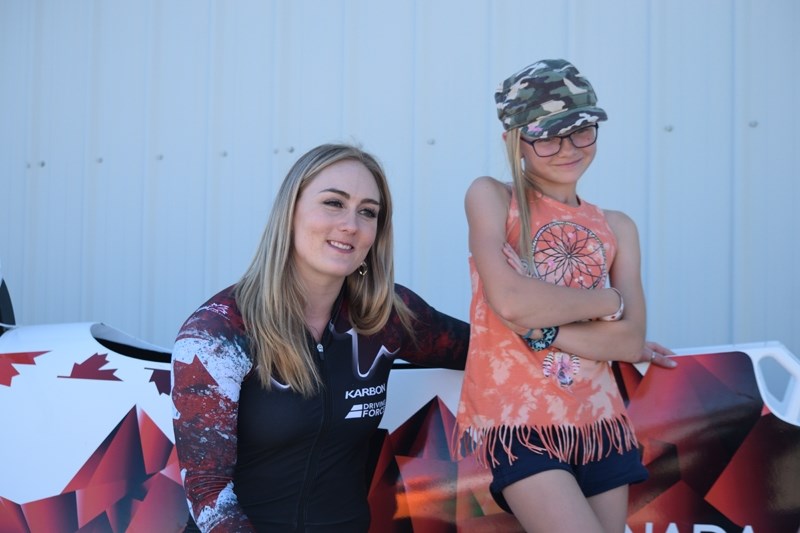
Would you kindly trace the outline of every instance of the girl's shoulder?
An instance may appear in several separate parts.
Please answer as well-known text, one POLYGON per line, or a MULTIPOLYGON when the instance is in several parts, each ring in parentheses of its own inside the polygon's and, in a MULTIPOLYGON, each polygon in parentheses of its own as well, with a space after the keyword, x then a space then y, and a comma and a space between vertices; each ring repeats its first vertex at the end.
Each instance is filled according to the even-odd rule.
POLYGON ((491 176, 485 175, 484 176, 480 176, 474 179, 470 187, 470 189, 474 187, 486 187, 507 191, 510 195, 512 188, 512 182, 503 182, 491 176))
POLYGON ((500 200, 508 203, 512 195, 512 184, 507 182, 502 182, 491 176, 481 176, 473 180, 467 191, 466 196, 467 202, 476 201, 483 202, 489 200, 500 200))
POLYGON ((602 211, 607 223, 618 239, 623 236, 634 234, 639 234, 635 223, 633 219, 625 213, 621 211, 608 209, 602 209, 602 211))
POLYGON ((606 219, 611 225, 618 224, 634 224, 632 218, 625 213, 621 211, 609 209, 601 209, 602 212, 606 219))

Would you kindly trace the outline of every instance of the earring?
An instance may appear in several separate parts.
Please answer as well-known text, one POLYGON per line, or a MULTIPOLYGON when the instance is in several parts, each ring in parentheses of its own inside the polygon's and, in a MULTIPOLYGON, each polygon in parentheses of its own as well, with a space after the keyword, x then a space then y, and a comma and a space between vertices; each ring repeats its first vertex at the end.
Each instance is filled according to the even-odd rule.
POLYGON ((366 275, 368 271, 368 266, 366 262, 362 262, 360 266, 358 267, 357 272, 362 277, 366 275))

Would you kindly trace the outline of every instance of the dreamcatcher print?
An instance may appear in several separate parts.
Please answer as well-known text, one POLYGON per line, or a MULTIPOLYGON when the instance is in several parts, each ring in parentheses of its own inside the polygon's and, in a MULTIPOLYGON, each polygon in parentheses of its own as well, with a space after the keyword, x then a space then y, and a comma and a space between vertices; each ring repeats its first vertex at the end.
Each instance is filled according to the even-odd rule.
POLYGON ((553 221, 540 228, 532 240, 533 273, 536 277, 554 284, 579 288, 595 288, 604 284, 607 276, 605 250, 601 241, 593 231, 579 224, 567 221, 553 221))

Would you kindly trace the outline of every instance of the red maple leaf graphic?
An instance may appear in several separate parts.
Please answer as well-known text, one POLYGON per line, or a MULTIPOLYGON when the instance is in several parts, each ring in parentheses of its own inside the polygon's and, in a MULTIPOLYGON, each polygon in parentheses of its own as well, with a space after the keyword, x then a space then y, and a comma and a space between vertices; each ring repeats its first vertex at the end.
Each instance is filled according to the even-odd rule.
POLYGON ((108 363, 107 354, 103 354, 95 353, 83 362, 74 364, 72 371, 69 376, 57 376, 62 378, 83 379, 103 380, 114 381, 122 381, 114 375, 115 369, 110 369, 102 370, 101 368, 108 363))
POLYGON ((155 384, 159 393, 161 394, 170 395, 171 385, 170 379, 171 377, 171 370, 155 369, 147 368, 152 371, 151 377, 149 381, 155 384))
POLYGON ((28 352, 6 353, 0 353, 0 385, 11 386, 11 381, 13 377, 19 373, 12 365, 21 364, 35 365, 35 358, 43 354, 48 353, 48 351, 41 351, 39 352, 28 352))

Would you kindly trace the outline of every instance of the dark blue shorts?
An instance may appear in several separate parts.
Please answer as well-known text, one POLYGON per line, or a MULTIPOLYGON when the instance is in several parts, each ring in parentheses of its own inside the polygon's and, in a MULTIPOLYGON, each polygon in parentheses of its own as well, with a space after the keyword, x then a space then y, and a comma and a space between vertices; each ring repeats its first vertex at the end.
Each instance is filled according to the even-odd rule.
MULTIPOLYGON (((490 491, 494 499, 503 510, 510 513, 511 511, 502 493, 505 488, 514 483, 537 473, 558 469, 567 471, 573 475, 584 495, 588 498, 621 486, 645 481, 648 477, 648 473, 641 461, 641 457, 638 448, 620 454, 611 446, 606 435, 603 449, 611 450, 609 454, 601 459, 583 465, 563 462, 545 453, 537 453, 525 447, 515 439, 511 447, 512 453, 518 457, 513 464, 509 464, 508 456, 499 445, 495 450, 496 459, 501 464, 492 466, 493 481, 490 485, 490 491)), ((542 443, 534 433, 530 437, 531 443, 541 447, 542 443)))

